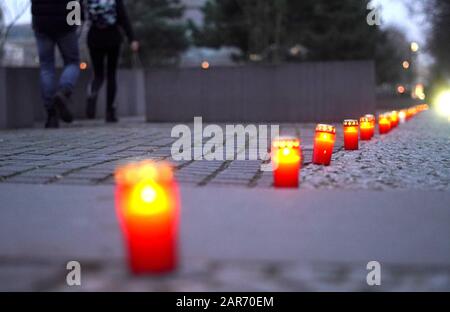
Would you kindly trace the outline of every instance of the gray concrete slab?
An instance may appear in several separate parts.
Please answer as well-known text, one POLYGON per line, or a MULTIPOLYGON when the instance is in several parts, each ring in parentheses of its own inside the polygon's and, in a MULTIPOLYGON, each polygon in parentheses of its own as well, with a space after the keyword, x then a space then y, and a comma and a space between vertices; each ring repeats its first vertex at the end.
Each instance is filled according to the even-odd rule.
MULTIPOLYGON (((306 190, 289 191, 268 189, 249 189, 234 187, 209 187, 203 188, 184 186, 182 190, 183 212, 181 238, 183 261, 188 264, 197 259, 228 261, 281 261, 366 262, 376 260, 385 263, 408 265, 450 265, 450 222, 450 192, 395 191, 391 192, 361 191, 357 193, 348 191, 306 190)), ((115 216, 113 197, 113 187, 101 186, 92 187, 74 186, 48 186, 1 184, 0 192, 0 257, 17 258, 76 260, 81 259, 104 262, 121 260, 123 256, 122 243, 115 216)))

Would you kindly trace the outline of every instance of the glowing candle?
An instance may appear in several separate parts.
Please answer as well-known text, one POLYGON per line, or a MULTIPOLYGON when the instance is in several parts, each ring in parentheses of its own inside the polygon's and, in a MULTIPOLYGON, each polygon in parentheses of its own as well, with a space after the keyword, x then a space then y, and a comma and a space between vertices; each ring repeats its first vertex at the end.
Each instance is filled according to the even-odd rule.
POLYGON ((295 138, 276 138, 272 145, 272 162, 274 170, 274 187, 295 188, 299 186, 299 174, 301 166, 301 162, 302 158, 301 153, 300 140, 295 138))
POLYGON ((313 163, 319 165, 323 165, 327 166, 330 165, 333 152, 334 144, 335 144, 336 130, 334 126, 328 125, 319 124, 316 128, 313 157, 313 163))
POLYGON ((364 116, 369 119, 371 125, 370 132, 370 136, 372 139, 375 135, 375 132, 376 120, 375 116, 371 114, 368 114, 364 116))
POLYGON ((360 120, 360 139, 363 141, 368 141, 372 139, 372 134, 373 130, 372 121, 367 117, 362 117, 360 120))
POLYGON ((157 164, 150 161, 139 162, 121 167, 116 170, 116 210, 128 249, 130 267, 133 273, 138 274, 154 273, 155 274, 169 272, 175 269, 177 265, 177 247, 178 233, 179 201, 178 188, 173 176, 171 167, 166 163, 157 164))
POLYGON ((406 112, 406 121, 409 121, 412 117, 412 113, 411 109, 407 109, 406 112))
POLYGON ((379 133, 382 135, 389 133, 391 129, 391 123, 388 116, 385 114, 383 114, 379 116, 379 133))
POLYGON ((391 128, 395 128, 398 127, 399 123, 399 113, 397 111, 393 111, 390 113, 391 127, 391 128))
POLYGON ((429 110, 429 105, 427 104, 420 104, 422 105, 418 105, 417 109, 419 112, 423 112, 429 110))
POLYGON ((401 110, 399 113, 399 121, 402 125, 403 124, 406 122, 407 114, 406 110, 401 110))
POLYGON ((417 113, 417 112, 416 108, 409 108, 407 111, 406 120, 408 120, 408 121, 412 119, 417 113))
POLYGON ((358 120, 345 120, 343 124, 344 128, 344 146, 345 150, 358 150, 359 148, 359 124, 358 120))

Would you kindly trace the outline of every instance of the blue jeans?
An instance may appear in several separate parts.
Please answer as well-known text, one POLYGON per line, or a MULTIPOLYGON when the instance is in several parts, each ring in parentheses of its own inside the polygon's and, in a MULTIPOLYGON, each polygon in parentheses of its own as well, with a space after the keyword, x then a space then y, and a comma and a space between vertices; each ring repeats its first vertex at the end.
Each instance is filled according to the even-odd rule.
POLYGON ((48 110, 53 109, 53 100, 56 93, 61 92, 70 96, 75 86, 79 76, 80 70, 79 64, 80 60, 77 31, 72 31, 58 35, 51 35, 43 33, 35 32, 40 63, 40 81, 42 97, 44 101, 45 108, 48 110), (55 46, 58 47, 64 62, 64 68, 58 83, 56 82, 55 59, 55 46))

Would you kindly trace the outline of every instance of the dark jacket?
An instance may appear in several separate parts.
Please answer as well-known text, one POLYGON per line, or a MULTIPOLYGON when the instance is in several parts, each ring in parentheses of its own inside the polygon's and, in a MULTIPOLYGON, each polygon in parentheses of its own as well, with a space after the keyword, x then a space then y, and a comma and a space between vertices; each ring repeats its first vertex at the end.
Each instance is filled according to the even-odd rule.
MULTIPOLYGON (((72 0, 31 0, 32 24, 35 31, 51 35, 64 33, 75 30, 78 26, 69 26, 67 22, 67 17, 70 12, 67 8, 67 4, 72 0)), ((81 14, 82 12, 82 19, 84 18, 83 13, 84 11, 82 7, 81 14)), ((78 0, 80 3, 83 3, 78 0)))
POLYGON ((96 6, 97 0, 86 0, 86 5, 89 19, 91 23, 88 36, 88 44, 90 48, 106 48, 119 46, 123 40, 122 32, 124 32, 129 42, 135 41, 135 36, 124 4, 122 0, 115 0, 115 6, 114 18, 115 22, 106 26, 101 24, 96 23, 96 16, 92 13, 90 9, 92 6, 96 6))

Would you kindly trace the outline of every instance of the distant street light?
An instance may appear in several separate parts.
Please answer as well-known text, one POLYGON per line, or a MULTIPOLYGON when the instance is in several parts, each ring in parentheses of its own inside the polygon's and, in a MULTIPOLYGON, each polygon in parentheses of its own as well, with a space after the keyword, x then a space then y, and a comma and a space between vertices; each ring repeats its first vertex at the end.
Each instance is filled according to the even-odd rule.
POLYGON ((420 47, 418 43, 416 42, 412 42, 411 45, 411 51, 415 53, 419 51, 420 49, 420 47))
POLYGON ((402 65, 405 70, 408 70, 410 67, 410 63, 408 61, 404 61, 402 65))
POLYGON ((207 61, 203 61, 201 65, 201 68, 204 70, 208 70, 210 67, 210 63, 207 61))
POLYGON ((250 61, 255 62, 259 62, 263 60, 263 56, 259 54, 255 54, 253 53, 249 55, 249 57, 250 61))
POLYGON ((426 99, 425 90, 425 88, 423 84, 419 83, 420 84, 416 84, 413 94, 413 98, 417 99, 424 100, 426 99))

